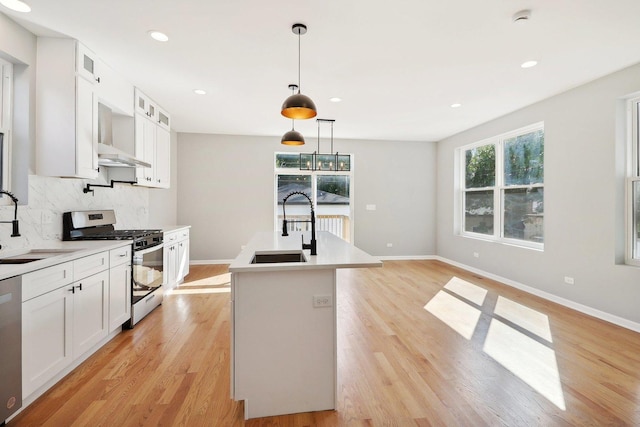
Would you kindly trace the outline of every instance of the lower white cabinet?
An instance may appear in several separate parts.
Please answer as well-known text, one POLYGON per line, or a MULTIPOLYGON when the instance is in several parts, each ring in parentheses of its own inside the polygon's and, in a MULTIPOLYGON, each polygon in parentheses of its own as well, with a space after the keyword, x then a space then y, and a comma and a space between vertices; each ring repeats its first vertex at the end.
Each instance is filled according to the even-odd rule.
POLYGON ((116 329, 129 319, 131 306, 131 246, 99 253, 61 264, 38 270, 23 275, 22 332, 22 369, 23 399, 37 391, 43 392, 43 386, 49 384, 67 368, 80 358, 88 355, 116 329), (110 269, 110 259, 121 259, 110 269))
POLYGON ((22 353, 23 357, 22 370, 23 398, 28 396, 33 392, 46 383, 64 368, 71 364, 73 359, 72 348, 72 333, 73 305, 74 295, 71 290, 73 286, 69 284, 45 294, 24 302, 22 308, 22 353))
POLYGON ((166 281, 165 285, 166 289, 172 289, 182 282, 189 272, 189 228, 179 230, 165 233, 163 238, 165 246, 165 253, 164 260, 166 281))
POLYGON ((110 251, 110 268, 109 273, 110 277, 109 292, 109 333, 121 327, 127 321, 131 318, 131 280, 132 276, 131 267, 131 246, 110 251))

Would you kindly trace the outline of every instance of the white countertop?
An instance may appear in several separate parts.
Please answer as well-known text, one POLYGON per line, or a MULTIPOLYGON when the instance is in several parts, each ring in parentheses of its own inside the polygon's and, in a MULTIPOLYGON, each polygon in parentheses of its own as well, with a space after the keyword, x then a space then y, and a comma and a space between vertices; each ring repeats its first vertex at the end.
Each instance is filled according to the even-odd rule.
POLYGON ((332 269, 341 268, 359 268, 382 267, 381 261, 347 242, 328 232, 319 231, 317 235, 317 256, 310 256, 310 250, 303 250, 307 262, 250 264, 256 252, 293 251, 302 249, 301 235, 304 235, 305 243, 310 243, 310 233, 291 232, 289 236, 283 237, 277 232, 258 232, 228 267, 230 272, 247 272, 314 269, 328 268, 332 269))
POLYGON ((163 233, 168 233, 184 229, 188 229, 192 227, 189 225, 174 225, 170 226, 167 226, 157 227, 163 231, 163 233))
POLYGON ((0 280, 59 264, 109 250, 120 248, 132 244, 131 240, 93 240, 91 241, 52 241, 42 246, 35 248, 10 251, 0 252, 0 258, 24 254, 32 250, 47 250, 60 253, 53 256, 48 256, 40 260, 35 261, 22 264, 0 264, 0 280))

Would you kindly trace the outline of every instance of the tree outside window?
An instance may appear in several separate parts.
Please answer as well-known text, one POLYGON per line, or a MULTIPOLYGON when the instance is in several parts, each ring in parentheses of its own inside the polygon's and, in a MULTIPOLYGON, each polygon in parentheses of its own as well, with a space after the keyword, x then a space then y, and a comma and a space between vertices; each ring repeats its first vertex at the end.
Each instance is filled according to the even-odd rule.
POLYGON ((471 237, 475 235, 498 240, 514 240, 526 246, 541 247, 544 240, 543 228, 544 208, 544 131, 542 123, 496 137, 482 143, 462 148, 464 162, 463 221, 462 234, 471 237))

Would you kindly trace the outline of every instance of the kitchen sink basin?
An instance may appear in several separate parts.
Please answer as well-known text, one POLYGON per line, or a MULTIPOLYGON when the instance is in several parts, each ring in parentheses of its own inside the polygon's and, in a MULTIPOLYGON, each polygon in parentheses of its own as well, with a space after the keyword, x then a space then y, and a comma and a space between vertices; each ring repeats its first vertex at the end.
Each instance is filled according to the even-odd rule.
POLYGON ((302 251, 271 251, 269 252, 256 252, 251 262, 252 264, 275 263, 288 263, 305 262, 307 261, 302 251))
POLYGON ((10 256, 4 258, 0 258, 0 264, 23 264, 41 260, 43 259, 52 257, 77 251, 77 249, 32 249, 27 252, 16 255, 10 256))
POLYGON ((0 265, 5 264, 23 264, 41 260, 45 258, 20 258, 10 257, 8 258, 0 259, 0 265))

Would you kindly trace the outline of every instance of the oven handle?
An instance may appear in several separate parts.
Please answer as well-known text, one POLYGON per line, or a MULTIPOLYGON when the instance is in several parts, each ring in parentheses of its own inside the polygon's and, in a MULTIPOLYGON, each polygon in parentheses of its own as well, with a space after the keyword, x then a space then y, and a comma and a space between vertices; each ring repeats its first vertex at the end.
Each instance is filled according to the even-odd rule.
POLYGON ((164 247, 164 243, 160 243, 149 248, 147 248, 140 250, 134 250, 133 252, 134 256, 144 255, 163 248, 164 247))

